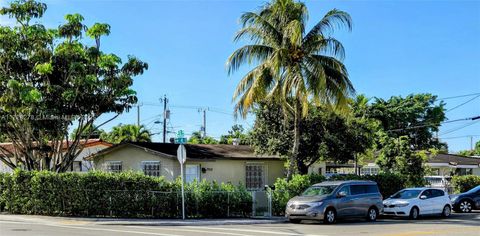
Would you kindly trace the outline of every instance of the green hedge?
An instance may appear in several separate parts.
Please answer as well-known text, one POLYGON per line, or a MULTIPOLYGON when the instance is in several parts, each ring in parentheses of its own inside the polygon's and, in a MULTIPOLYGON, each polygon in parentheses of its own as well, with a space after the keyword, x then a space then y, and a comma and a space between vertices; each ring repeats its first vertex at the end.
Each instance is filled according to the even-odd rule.
MULTIPOLYGON (((163 177, 149 177, 140 173, 124 172, 118 174, 102 172, 74 173, 54 173, 45 171, 37 172, 31 172, 16 170, 11 174, 0 174, 0 209, 11 213, 71 216, 94 216, 137 217, 174 218, 181 217, 181 204, 180 181, 172 182, 165 181, 163 177)), ((252 197, 244 187, 230 184, 220 184, 203 181, 186 185, 186 213, 188 217, 214 217, 245 216, 251 214, 252 197)))
MULTIPOLYGON (((275 183, 275 190, 272 195, 272 210, 274 215, 283 215, 284 213, 285 207, 288 200, 302 193, 307 188, 316 183, 319 183, 325 181, 325 177, 320 175, 294 175, 290 181, 286 181, 286 179, 278 179, 275 183)), ((402 176, 394 174, 389 174, 367 175, 361 176, 351 174, 353 175, 339 175, 331 177, 329 180, 333 181, 338 180, 369 180, 377 182, 380 192, 385 199, 405 187, 405 180, 402 176)))
POLYGON ((453 176, 452 179, 451 183, 455 193, 462 193, 467 191, 475 187, 480 185, 480 176, 471 175, 467 175, 465 176, 453 176))

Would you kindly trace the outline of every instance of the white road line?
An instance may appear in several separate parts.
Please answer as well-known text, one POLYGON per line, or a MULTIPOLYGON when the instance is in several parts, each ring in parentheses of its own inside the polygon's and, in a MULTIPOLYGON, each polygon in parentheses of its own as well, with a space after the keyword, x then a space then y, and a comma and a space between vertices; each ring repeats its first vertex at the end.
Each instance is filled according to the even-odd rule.
POLYGON ((166 234, 151 232, 143 232, 124 230, 107 229, 101 228, 92 228, 73 226, 69 226, 50 224, 33 223, 25 222, 18 222, 0 221, 0 223, 17 224, 22 224, 39 225, 53 227, 65 228, 76 229, 86 230, 95 231, 104 231, 120 233, 137 234, 151 235, 164 236, 181 236, 183 235, 170 234, 166 234))
MULTIPOLYGON (((257 233, 273 234, 280 235, 305 235, 303 234, 302 234, 287 232, 272 231, 260 230, 243 229, 233 228, 213 227, 195 226, 184 226, 187 228, 196 228, 213 230, 217 230, 234 231, 239 231, 257 233)), ((318 236, 327 236, 325 235, 315 235, 318 236)))
POLYGON ((191 229, 179 228, 182 226, 177 226, 170 228, 162 226, 156 227, 152 227, 134 226, 127 226, 125 227, 134 228, 139 228, 157 230, 165 230, 176 231, 193 232, 200 233, 217 234, 226 235, 245 236, 254 236, 256 235, 241 234, 237 233, 219 232, 210 231, 202 230, 197 230, 191 229))

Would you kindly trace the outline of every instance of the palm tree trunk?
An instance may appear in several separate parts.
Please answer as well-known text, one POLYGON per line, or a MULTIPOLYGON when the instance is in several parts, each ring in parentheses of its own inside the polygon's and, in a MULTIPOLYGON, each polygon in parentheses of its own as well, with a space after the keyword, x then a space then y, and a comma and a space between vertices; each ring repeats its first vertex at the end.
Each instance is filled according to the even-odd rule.
POLYGON ((292 151, 289 158, 289 167, 287 173, 287 180, 290 180, 292 177, 294 173, 295 175, 298 160, 301 131, 301 107, 298 101, 295 101, 294 110, 294 140, 292 151))

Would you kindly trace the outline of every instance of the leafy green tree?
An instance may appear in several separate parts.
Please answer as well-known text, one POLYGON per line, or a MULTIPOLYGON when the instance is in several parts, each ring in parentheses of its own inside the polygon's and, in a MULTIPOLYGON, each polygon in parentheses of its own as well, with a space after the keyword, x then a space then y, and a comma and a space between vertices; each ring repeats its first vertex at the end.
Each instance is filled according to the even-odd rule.
POLYGON ((458 152, 459 155, 468 156, 480 156, 480 141, 477 141, 473 150, 463 150, 458 152))
POLYGON ((354 91, 345 66, 341 61, 344 56, 344 49, 341 43, 330 35, 338 28, 343 27, 351 29, 352 25, 351 17, 348 13, 335 9, 328 12, 310 31, 306 31, 308 11, 304 4, 293 0, 273 0, 257 12, 245 12, 240 19, 243 28, 235 35, 235 41, 246 40, 252 43, 238 49, 228 58, 227 65, 229 74, 238 70, 244 64, 255 64, 255 67, 244 76, 239 83, 233 96, 236 102, 235 111, 245 117, 255 104, 268 98, 283 106, 283 111, 290 114, 293 118, 293 144, 289 157, 290 163, 287 176, 289 179, 295 171, 296 163, 299 158, 299 150, 302 133, 301 120, 308 112, 309 103, 322 104, 328 104, 340 108, 346 108, 348 98, 354 91))
POLYGON ((415 150, 427 150, 432 148, 439 149, 446 149, 446 143, 439 142, 435 137, 435 132, 438 132, 441 123, 446 119, 445 114, 444 102, 437 103, 437 96, 429 94, 411 94, 404 98, 400 96, 394 96, 387 100, 379 98, 375 98, 371 104, 365 104, 365 98, 358 98, 354 108, 358 114, 362 113, 368 118, 375 119, 379 121, 382 129, 390 138, 398 138, 402 136, 407 136, 411 147, 415 150))
POLYGON ((187 142, 190 144, 218 144, 218 141, 212 137, 209 136, 205 137, 202 136, 201 132, 197 131, 195 132, 193 132, 191 137, 189 138, 187 142))
POLYGON ((99 129, 98 127, 93 124, 92 125, 85 127, 85 128, 82 133, 78 134, 78 128, 75 128, 70 135, 70 139, 74 140, 75 138, 76 140, 76 135, 80 135, 80 138, 83 139, 91 138, 98 139, 106 133, 103 129, 99 129))
POLYGON ((152 136, 151 132, 142 125, 141 126, 129 124, 120 124, 113 127, 111 131, 107 133, 103 133, 100 137, 104 141, 115 144, 126 142, 151 142, 151 136, 152 136))
MULTIPOLYGON (((100 46, 101 39, 110 33, 110 25, 97 23, 89 27, 83 24, 84 18, 78 14, 69 14, 65 16, 66 22, 55 28, 47 28, 39 22, 47 9, 46 4, 36 2, 32 0, 15 0, 8 6, 0 9, 0 14, 16 20, 16 26, 0 26, 0 129, 14 144, 17 151, 1 150, 7 155, 0 155, 0 159, 12 169, 20 165, 29 170, 44 169, 60 172, 66 171, 83 148, 80 140, 92 135, 84 132, 103 114, 113 114, 113 119, 137 102, 136 93, 130 88, 134 77, 142 74, 148 68, 147 64, 130 55, 124 64, 119 56, 102 52, 100 46), (69 140, 68 130, 73 126, 78 128, 73 140, 69 140), (96 43, 92 46, 84 42, 84 36, 92 38, 96 43), (60 148, 64 143, 69 143, 66 149, 60 148), (14 162, 6 156, 14 156, 14 162)), ((101 127, 103 123, 96 127, 101 127)))
POLYGON ((229 130, 227 135, 221 135, 219 143, 222 144, 232 144, 236 142, 240 145, 248 145, 249 143, 249 138, 242 125, 241 125, 236 124, 232 126, 231 130, 229 130))
MULTIPOLYGON (((300 139, 300 148, 298 158, 296 163, 298 171, 303 174, 308 173, 308 167, 320 160, 325 160, 343 163, 354 159, 356 155, 363 153, 371 147, 373 143, 374 134, 377 124, 367 119, 360 118, 356 118, 350 115, 339 114, 325 107, 320 107, 310 106, 307 116, 303 117, 300 124, 304 130, 300 139)), ((277 154, 283 156, 289 155, 291 149, 294 130, 292 123, 293 117, 285 115, 281 106, 273 102, 263 102, 256 111, 256 119, 254 127, 251 133, 251 144, 257 153, 266 154, 277 154)))
POLYGON ((426 163, 429 155, 436 155, 436 151, 432 149, 428 151, 422 151, 412 150, 410 144, 411 142, 407 136, 401 136, 397 138, 393 138, 383 134, 381 137, 382 148, 376 161, 383 172, 399 174, 405 177, 407 186, 423 186, 425 183, 424 177, 427 172, 426 163))

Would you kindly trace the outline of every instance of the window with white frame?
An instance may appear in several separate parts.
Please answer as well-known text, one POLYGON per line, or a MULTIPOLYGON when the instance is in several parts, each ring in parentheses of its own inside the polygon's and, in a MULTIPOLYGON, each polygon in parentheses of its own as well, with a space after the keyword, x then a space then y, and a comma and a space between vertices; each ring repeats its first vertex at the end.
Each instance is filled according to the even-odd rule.
POLYGON ((379 172, 379 167, 373 167, 365 166, 361 168, 360 173, 362 175, 377 175, 379 172))
POLYGON ((120 161, 107 161, 105 164, 105 170, 109 172, 120 173, 122 170, 122 162, 120 161))
POLYGON ((187 164, 185 167, 185 180, 187 183, 191 183, 192 182, 196 179, 198 182, 200 179, 200 165, 196 164, 187 164))
POLYGON ((266 169, 265 165, 261 164, 247 164, 246 167, 246 188, 249 189, 263 189, 265 184, 266 169))
POLYGON ((142 168, 145 175, 159 177, 157 176, 161 176, 160 162, 158 161, 143 161, 142 164, 142 168))

